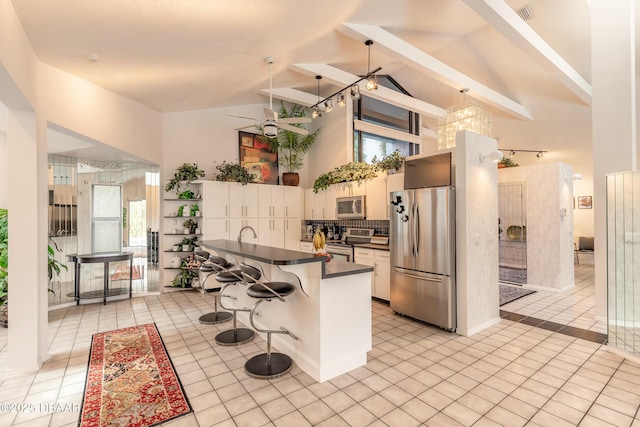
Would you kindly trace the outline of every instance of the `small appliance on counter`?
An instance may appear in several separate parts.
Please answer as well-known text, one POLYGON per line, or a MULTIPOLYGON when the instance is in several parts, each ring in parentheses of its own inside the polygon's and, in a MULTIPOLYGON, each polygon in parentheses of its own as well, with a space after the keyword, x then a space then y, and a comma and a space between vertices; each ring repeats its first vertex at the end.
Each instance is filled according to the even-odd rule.
POLYGON ((376 235, 371 237, 370 242, 372 244, 384 245, 388 245, 389 243, 389 237, 387 236, 380 235, 376 235))

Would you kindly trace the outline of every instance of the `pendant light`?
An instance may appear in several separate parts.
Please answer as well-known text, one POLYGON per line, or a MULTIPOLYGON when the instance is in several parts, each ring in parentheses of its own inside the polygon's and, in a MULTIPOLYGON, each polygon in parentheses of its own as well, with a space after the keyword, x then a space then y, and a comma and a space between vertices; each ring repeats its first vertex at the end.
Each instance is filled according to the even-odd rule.
POLYGON ((337 105, 340 107, 345 107, 346 105, 345 96, 343 92, 342 92, 337 95, 337 105))
MULTIPOLYGON (((378 88, 378 83, 375 74, 370 76, 368 81, 366 85, 366 89, 370 91, 373 90, 377 90, 378 88)), ((368 40, 364 42, 366 43, 365 44, 368 48, 368 59, 367 74, 370 74, 370 66, 371 50, 371 46, 374 42, 372 40, 368 40)))
MULTIPOLYGON (((312 113, 312 117, 313 119, 318 118, 322 116, 321 110, 317 107, 317 103, 316 105, 313 109, 312 113)), ((323 77, 319 75, 316 76, 317 82, 317 95, 318 103, 320 103, 319 93, 320 91, 320 81, 323 77)))

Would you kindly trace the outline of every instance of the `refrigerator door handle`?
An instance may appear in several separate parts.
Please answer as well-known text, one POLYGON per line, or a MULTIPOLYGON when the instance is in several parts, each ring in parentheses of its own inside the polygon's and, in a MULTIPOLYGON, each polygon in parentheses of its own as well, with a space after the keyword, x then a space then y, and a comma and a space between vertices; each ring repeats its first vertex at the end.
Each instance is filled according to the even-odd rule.
POLYGON ((434 282, 441 283, 443 279, 438 279, 414 275, 407 273, 399 271, 397 270, 399 269, 394 269, 394 273, 398 274, 399 275, 408 277, 416 279, 434 282))
POLYGON ((415 203, 412 203, 410 211, 409 235, 410 237, 411 254, 414 259, 416 258, 415 249, 415 238, 414 221, 414 217, 415 203))
POLYGON ((415 228, 416 232, 415 231, 416 240, 415 238, 416 246, 416 257, 417 259, 420 249, 420 217, 419 208, 418 204, 416 204, 415 217, 415 224, 416 224, 415 228))

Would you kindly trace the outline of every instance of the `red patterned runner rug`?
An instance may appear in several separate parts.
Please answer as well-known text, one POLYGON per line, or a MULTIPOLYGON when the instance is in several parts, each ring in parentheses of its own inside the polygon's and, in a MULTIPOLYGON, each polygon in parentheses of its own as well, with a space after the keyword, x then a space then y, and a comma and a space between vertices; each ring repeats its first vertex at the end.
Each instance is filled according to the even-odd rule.
POLYGON ((152 426, 191 412, 191 408, 174 369, 155 324, 144 325, 93 334, 85 392, 80 418, 80 427, 115 426, 140 427, 152 426))

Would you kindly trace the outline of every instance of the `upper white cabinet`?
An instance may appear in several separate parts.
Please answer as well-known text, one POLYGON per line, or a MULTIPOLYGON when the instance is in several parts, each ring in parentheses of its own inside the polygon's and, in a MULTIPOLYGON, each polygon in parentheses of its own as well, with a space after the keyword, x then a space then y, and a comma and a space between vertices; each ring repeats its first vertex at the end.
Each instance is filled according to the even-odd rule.
POLYGON ((268 185, 262 185, 258 187, 258 202, 259 218, 279 218, 284 216, 285 192, 285 188, 282 186, 268 185))
POLYGON ((203 216, 206 218, 225 218, 229 216, 229 184, 225 182, 211 181, 203 181, 203 216))
POLYGON ((237 218, 257 218, 259 215, 259 210, 258 193, 260 185, 258 184, 249 184, 243 185, 239 183, 228 183, 229 187, 229 216, 237 218))
POLYGON ((325 215, 326 211, 326 191, 319 191, 318 193, 314 193, 312 188, 310 188, 305 190, 305 219, 319 220, 326 219, 325 215))
POLYGON ((389 199, 387 191, 387 175, 382 175, 366 182, 366 189, 365 202, 366 208, 365 212, 367 220, 385 220, 389 219, 389 199))
POLYGON ((404 173, 398 173, 387 176, 387 191, 390 192, 400 191, 404 190, 404 173))
POLYGON ((284 188, 284 216, 288 218, 301 218, 304 204, 303 197, 303 189, 300 187, 281 187, 284 188))

